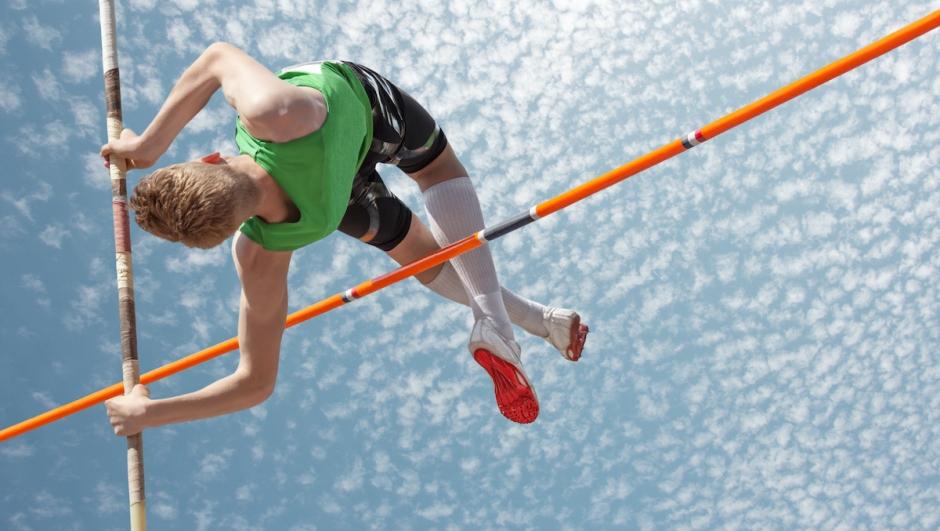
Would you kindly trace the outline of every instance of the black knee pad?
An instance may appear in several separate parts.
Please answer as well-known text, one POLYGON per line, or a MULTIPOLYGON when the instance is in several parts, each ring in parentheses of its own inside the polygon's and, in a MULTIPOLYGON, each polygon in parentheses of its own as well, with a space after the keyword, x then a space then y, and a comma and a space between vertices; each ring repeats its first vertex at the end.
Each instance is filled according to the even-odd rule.
POLYGON ((400 169, 406 173, 414 173, 424 168, 437 158, 443 151, 447 144, 446 136, 431 116, 428 111, 404 91, 399 89, 402 103, 402 112, 406 126, 405 135, 401 148, 395 158, 400 169))
POLYGON ((412 212, 405 204, 388 190, 377 173, 373 171, 368 177, 357 176, 354 182, 350 203, 338 228, 339 231, 387 252, 395 248, 407 235, 410 228, 412 212))
POLYGON ((371 241, 367 242, 384 251, 389 251, 395 248, 408 234, 411 222, 412 212, 398 197, 381 197, 376 199, 374 203, 378 211, 379 219, 379 229, 371 241))

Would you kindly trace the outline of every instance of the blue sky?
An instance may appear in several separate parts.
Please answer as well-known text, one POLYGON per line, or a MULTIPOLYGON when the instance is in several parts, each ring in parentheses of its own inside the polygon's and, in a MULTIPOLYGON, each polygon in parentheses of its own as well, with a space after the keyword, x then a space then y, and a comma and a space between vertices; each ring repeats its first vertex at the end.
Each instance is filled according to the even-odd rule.
MULTIPOLYGON (((940 293, 940 89, 935 32, 637 177, 497 241, 492 247, 503 284, 530 298, 579 311, 592 329, 582 361, 567 363, 541 339, 516 333, 543 409, 534 425, 513 425, 497 413, 488 377, 466 350, 472 314, 408 281, 292 329, 285 335, 277 390, 262 406, 227 417, 149 430, 144 435, 148 518, 153 529, 876 529, 936 529, 940 520, 940 402, 940 293)), ((132 0, 119 4, 118 23, 125 126, 143 131, 184 68, 212 41, 238 44, 273 69, 306 60, 338 58, 362 62, 387 76, 431 109, 472 175, 489 224, 504 219, 700 127, 939 8, 938 1, 716 2, 533 1, 363 2, 132 0)), ((97 2, 4 0, 0 24, 0 132, 5 142, 0 199, 0 424, 4 428, 121 380, 108 177, 95 154, 106 138, 97 2)), ((0 529, 126 529, 128 519, 124 441, 113 435, 101 405, 0 445, 0 529)), ((148 370, 234 336, 239 288, 227 247, 195 252, 133 230, 141 367, 148 370)), ((378 251, 338 234, 295 254, 290 279, 292 311, 388 271, 394 265, 378 251)), ((234 112, 217 96, 159 162, 172 163, 215 150, 233 153, 234 112)), ((194 390, 235 369, 232 354, 151 386, 155 398, 194 390)), ((393 190, 423 216, 418 188, 395 169, 383 171, 393 190)))

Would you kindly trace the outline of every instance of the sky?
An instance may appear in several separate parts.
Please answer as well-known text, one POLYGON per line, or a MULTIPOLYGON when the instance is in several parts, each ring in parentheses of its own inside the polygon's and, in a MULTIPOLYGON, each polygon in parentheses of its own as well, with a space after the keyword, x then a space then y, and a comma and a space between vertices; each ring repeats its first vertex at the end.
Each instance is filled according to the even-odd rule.
MULTIPOLYGON (((151 529, 250 530, 903 529, 936 529, 940 523, 940 107, 939 36, 935 31, 709 142, 491 244, 502 284, 534 301, 577 310, 592 329, 581 361, 566 362, 544 340, 516 331, 542 410, 535 424, 515 425, 498 414, 490 380, 466 350, 472 314, 408 280, 287 331, 273 397, 247 412, 144 431, 147 517, 151 529)), ((125 127, 143 131, 184 69, 213 41, 231 41, 272 69, 310 60, 347 58, 377 70, 422 102, 438 120, 475 183, 488 225, 496 223, 668 143, 940 8, 938 0, 713 1, 531 0, 457 1, 129 0, 118 3, 117 20, 125 127)), ((85 0, 4 0, 0 9, 0 161, 0 429, 122 380, 108 175, 96 154, 106 138, 97 2, 85 0)), ((0 444, 0 530, 114 530, 128 527, 125 441, 114 436, 101 405, 0 444)), ((132 227, 140 365, 149 370, 235 336, 239 287, 227 245, 201 252, 157 239, 132 227)), ((394 268, 384 254, 338 233, 295 254, 290 274, 290 310, 297 310, 394 268)), ((218 150, 234 155, 234 111, 217 95, 159 160, 162 166, 218 150)), ((150 386, 155 399, 196 390, 233 371, 238 356, 230 354, 150 386)), ((392 167, 381 171, 394 192, 423 217, 422 196, 408 178, 392 167)))

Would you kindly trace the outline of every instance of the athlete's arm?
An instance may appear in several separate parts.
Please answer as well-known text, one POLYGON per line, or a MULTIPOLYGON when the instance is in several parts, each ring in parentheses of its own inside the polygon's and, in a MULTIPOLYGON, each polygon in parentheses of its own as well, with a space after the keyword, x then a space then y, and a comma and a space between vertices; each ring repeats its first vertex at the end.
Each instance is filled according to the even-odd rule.
POLYGON ((223 43, 216 43, 209 46, 203 54, 183 73, 155 118, 141 136, 126 135, 103 146, 100 154, 105 157, 112 153, 128 159, 128 168, 144 168, 152 166, 169 147, 179 133, 205 106, 216 91, 221 88, 228 103, 237 111, 246 130, 257 138, 275 142, 286 142, 306 135, 318 129, 326 118, 326 106, 321 93, 313 89, 295 86, 281 80, 265 67, 237 47, 223 43))
POLYGON ((267 399, 274 390, 278 368, 280 345, 287 313, 287 277, 291 253, 267 251, 237 231, 233 245, 233 255, 242 285, 238 330, 240 353, 239 365, 233 374, 223 378, 196 392, 160 400, 149 400, 149 391, 143 385, 135 387, 130 395, 116 398, 105 402, 116 435, 129 436, 147 428, 223 415, 255 406, 267 399))

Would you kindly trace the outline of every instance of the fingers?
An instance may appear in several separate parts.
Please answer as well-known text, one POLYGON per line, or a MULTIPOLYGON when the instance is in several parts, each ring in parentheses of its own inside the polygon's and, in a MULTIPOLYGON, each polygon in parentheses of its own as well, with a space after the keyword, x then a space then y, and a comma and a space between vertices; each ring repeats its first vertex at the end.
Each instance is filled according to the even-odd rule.
POLYGON ((151 392, 145 385, 137 384, 128 395, 115 397, 104 402, 111 425, 116 436, 129 436, 138 433, 143 429, 140 408, 142 400, 148 400, 151 392))
POLYGON ((99 155, 105 159, 105 167, 110 168, 109 155, 117 155, 125 158, 126 166, 127 170, 135 169, 141 167, 141 164, 137 164, 133 158, 139 155, 139 147, 135 141, 139 137, 130 129, 123 129, 119 139, 112 139, 100 148, 99 155))
POLYGON ((113 428, 115 435, 119 436, 123 435, 123 421, 124 419, 120 414, 118 410, 119 404, 118 399, 105 400, 105 404, 110 424, 113 428))
POLYGON ((105 163, 105 167, 110 167, 109 158, 110 153, 113 151, 109 143, 102 146, 99 152, 99 156, 103 157, 105 163))
POLYGON ((141 432, 139 431, 133 431, 127 428, 122 424, 118 423, 116 420, 111 422, 114 432, 116 436, 127 437, 141 432))
MULTIPOLYGON (((125 170, 130 170, 139 168, 133 159, 125 159, 125 170)), ((106 155, 102 155, 104 162, 104 167, 110 169, 110 153, 106 155)), ((104 148, 101 149, 104 151, 104 148)))
POLYGON ((104 160, 104 165, 106 168, 110 168, 110 155, 116 151, 113 145, 109 142, 101 147, 99 154, 104 160))

